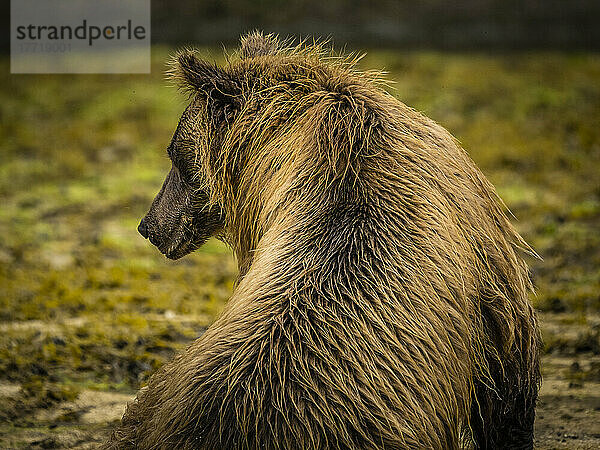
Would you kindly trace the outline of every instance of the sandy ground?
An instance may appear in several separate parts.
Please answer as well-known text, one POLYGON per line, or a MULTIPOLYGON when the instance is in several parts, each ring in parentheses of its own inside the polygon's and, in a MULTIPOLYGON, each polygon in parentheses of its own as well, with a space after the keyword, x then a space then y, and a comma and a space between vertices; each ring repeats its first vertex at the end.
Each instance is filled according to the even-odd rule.
POLYGON ((543 388, 538 407, 536 426, 536 448, 545 449, 600 449, 600 383, 586 383, 584 387, 570 388, 569 382, 554 380, 547 380, 543 388))

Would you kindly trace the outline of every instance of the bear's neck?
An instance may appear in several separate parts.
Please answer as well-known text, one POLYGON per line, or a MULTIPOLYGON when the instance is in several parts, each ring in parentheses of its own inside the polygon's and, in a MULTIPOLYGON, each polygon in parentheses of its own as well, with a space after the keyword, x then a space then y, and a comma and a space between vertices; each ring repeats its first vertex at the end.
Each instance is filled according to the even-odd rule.
POLYGON ((372 204, 368 199, 376 194, 369 192, 355 172, 344 177, 337 177, 330 174, 315 184, 314 175, 298 172, 293 179, 281 184, 279 192, 271 187, 263 185, 263 193, 270 192, 272 195, 254 203, 246 202, 246 207, 235 221, 237 233, 233 234, 233 245, 238 263, 240 278, 249 272, 259 256, 263 259, 277 260, 281 264, 290 265, 300 263, 305 267, 312 264, 323 270, 323 264, 333 257, 342 258, 368 241, 369 223, 373 221, 372 204))

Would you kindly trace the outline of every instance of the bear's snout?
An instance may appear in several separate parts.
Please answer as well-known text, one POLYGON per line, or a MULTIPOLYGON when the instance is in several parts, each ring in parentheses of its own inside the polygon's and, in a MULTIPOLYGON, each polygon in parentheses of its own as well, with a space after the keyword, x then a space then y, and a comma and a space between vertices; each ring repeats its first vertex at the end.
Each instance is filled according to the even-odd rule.
POLYGON ((137 228, 138 232, 146 239, 148 238, 148 228, 146 223, 144 219, 142 219, 139 224, 137 228))
POLYGON ((162 251, 162 248, 166 241, 161 234, 156 232, 156 228, 152 220, 148 220, 148 216, 145 216, 140 222, 137 229, 141 236, 150 241, 154 245, 162 251))

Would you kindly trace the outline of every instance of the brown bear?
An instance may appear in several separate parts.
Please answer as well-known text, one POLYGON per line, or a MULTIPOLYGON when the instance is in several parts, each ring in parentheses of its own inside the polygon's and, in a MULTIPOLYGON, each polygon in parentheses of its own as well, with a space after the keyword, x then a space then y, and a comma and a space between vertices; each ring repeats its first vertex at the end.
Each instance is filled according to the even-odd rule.
POLYGON ((172 169, 138 230, 170 258, 180 258, 202 245, 210 236, 218 236, 231 245, 239 262, 240 280, 222 315, 195 343, 156 373, 129 407, 105 448, 260 449, 383 449, 532 448, 535 405, 540 383, 538 325, 528 298, 532 286, 522 252, 532 251, 510 224, 495 190, 452 136, 439 125, 395 99, 382 88, 377 74, 358 72, 352 59, 331 56, 318 43, 288 47, 273 36, 253 33, 242 39, 241 50, 222 67, 200 59, 191 51, 180 52, 174 59, 172 75, 191 97, 168 148, 172 169))

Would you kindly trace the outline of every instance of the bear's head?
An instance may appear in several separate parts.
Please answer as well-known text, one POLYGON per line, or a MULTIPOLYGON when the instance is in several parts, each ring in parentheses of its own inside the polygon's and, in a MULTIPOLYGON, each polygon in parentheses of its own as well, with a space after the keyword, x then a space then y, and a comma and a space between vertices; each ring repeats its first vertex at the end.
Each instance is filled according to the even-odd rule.
MULTIPOLYGON (((149 211, 139 224, 138 230, 143 237, 148 239, 169 259, 178 259, 200 247, 209 237, 216 236, 226 238, 226 215, 220 196, 215 192, 215 177, 226 177, 236 170, 222 171, 222 165, 231 163, 223 160, 223 141, 229 127, 236 119, 239 113, 245 107, 244 92, 249 89, 247 71, 242 64, 221 67, 198 58, 193 51, 184 50, 175 55, 172 63, 171 76, 181 88, 189 93, 190 103, 181 117, 167 151, 172 164, 169 172, 149 211)), ((239 55, 242 62, 258 57, 276 54, 280 43, 276 37, 255 32, 243 38, 239 55)))

